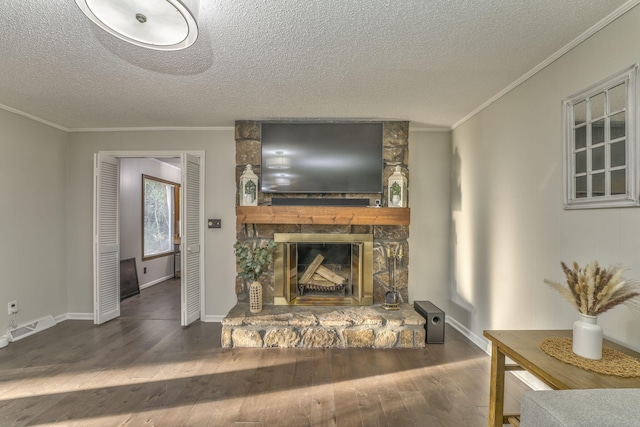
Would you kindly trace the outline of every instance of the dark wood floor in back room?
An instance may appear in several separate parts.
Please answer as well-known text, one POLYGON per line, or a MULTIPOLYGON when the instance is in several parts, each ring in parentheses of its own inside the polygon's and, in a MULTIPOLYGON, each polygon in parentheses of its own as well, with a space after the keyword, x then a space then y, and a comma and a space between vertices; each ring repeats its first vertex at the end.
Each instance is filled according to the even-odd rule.
MULTIPOLYGON (((140 294, 122 302, 122 317, 96 327, 89 321, 68 321, 0 349, 0 425, 5 426, 316 426, 487 426, 490 360, 487 355, 447 324, 445 344, 428 344, 425 349, 220 349, 221 324, 199 322, 182 329, 179 320, 179 281, 169 281, 144 290, 140 294)), ((506 411, 516 411, 524 387, 508 374, 506 411)))

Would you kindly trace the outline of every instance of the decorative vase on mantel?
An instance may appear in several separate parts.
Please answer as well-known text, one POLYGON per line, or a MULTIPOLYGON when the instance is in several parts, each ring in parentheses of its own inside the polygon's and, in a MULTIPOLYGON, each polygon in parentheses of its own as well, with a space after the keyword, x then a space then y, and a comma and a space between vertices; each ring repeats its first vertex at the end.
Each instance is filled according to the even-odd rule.
POLYGON ((597 316, 591 316, 579 313, 580 319, 574 322, 573 327, 573 338, 572 349, 575 354, 582 357, 594 360, 600 360, 602 357, 603 331, 601 326, 597 324, 597 316))

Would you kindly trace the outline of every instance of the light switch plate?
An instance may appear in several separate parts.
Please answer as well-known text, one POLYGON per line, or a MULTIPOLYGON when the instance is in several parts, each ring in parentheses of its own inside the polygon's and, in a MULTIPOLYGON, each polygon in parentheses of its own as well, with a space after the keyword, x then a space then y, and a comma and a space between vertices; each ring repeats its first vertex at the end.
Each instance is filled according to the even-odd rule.
POLYGON ((208 228, 221 228, 221 219, 208 219, 208 228))

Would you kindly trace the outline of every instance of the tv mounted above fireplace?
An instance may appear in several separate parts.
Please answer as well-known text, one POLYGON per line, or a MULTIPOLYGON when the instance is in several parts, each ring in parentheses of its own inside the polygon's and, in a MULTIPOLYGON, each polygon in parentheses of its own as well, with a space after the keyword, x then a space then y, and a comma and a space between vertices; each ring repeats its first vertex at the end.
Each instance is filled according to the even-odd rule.
POLYGON ((261 124, 261 191, 267 193, 383 193, 383 123, 282 123, 266 122, 261 124))

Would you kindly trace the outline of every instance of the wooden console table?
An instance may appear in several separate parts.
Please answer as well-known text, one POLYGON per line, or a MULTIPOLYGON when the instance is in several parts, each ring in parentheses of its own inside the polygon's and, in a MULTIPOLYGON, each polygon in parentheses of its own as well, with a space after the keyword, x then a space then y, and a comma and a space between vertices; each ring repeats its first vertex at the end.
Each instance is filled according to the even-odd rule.
MULTIPOLYGON (((640 378, 625 378, 600 374, 567 364, 548 355, 538 346, 543 339, 553 336, 564 337, 571 337, 571 330, 522 330, 520 331, 485 331, 484 336, 492 342, 489 420, 489 427, 499 427, 509 422, 509 418, 514 415, 504 415, 504 392, 505 370, 525 370, 531 373, 555 390, 607 388, 640 388, 640 378), (518 366, 505 365, 505 356, 514 361, 518 366)), ((605 339, 604 346, 612 348, 640 360, 640 354, 627 348, 605 339)))

